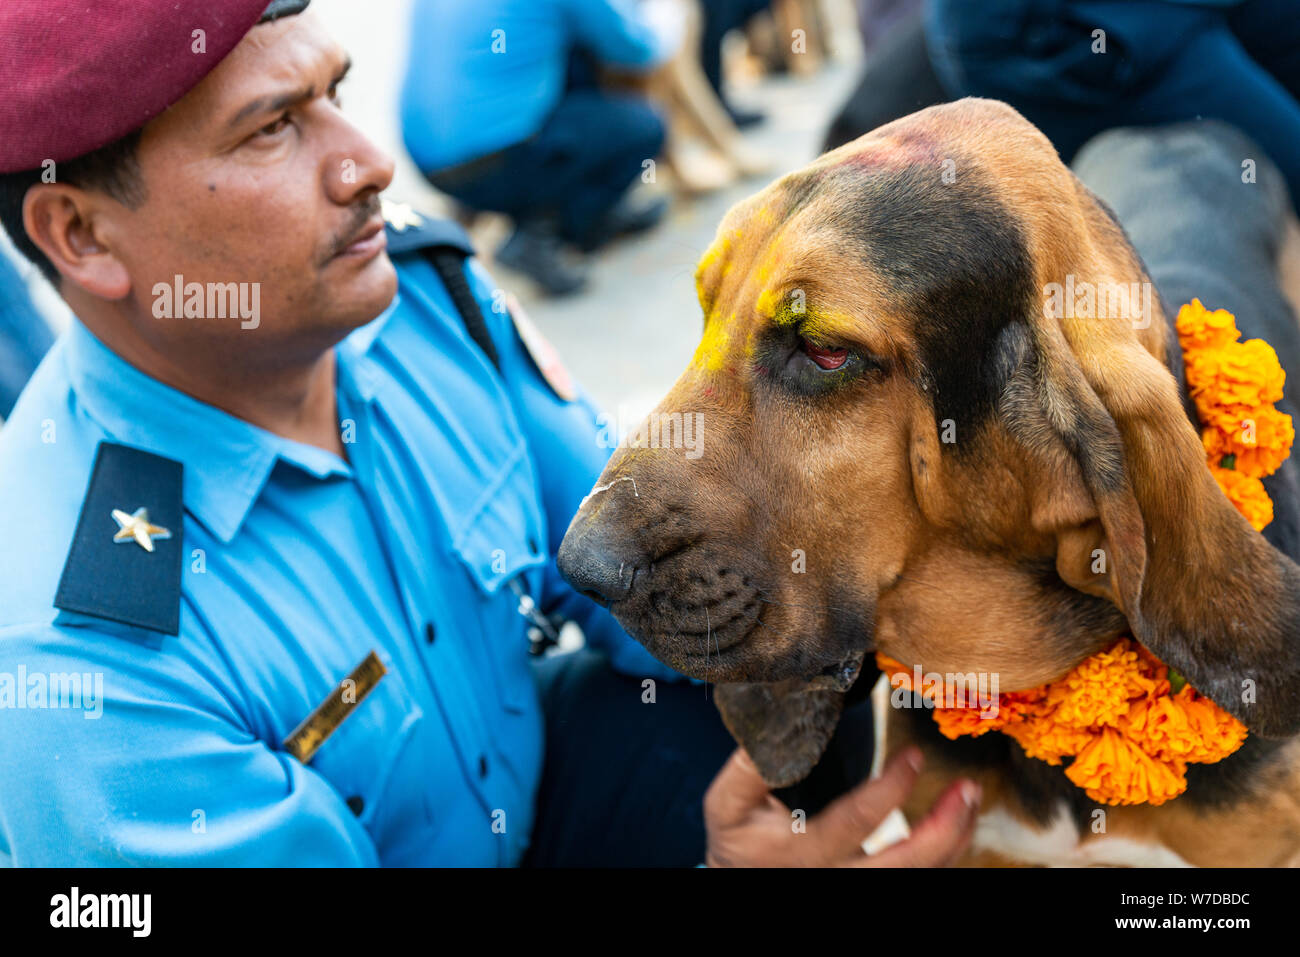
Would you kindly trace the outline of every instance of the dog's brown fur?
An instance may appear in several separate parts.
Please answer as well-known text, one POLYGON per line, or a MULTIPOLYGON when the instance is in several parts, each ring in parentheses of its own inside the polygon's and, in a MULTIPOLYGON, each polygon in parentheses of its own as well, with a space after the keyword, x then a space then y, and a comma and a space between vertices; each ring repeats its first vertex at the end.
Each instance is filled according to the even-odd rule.
MULTIPOLYGON (((763 682, 798 697, 775 709, 769 693, 720 692, 723 716, 774 786, 804 775, 821 752, 844 693, 872 648, 929 672, 996 672, 1002 692, 1042 685, 1129 632, 1252 730, 1251 754, 1216 766, 1233 781, 1158 808, 1108 808, 1105 835, 1167 847, 1194 864, 1290 863, 1300 854, 1295 734, 1300 727, 1300 569, 1250 528, 1216 486, 1169 365, 1178 357, 1162 314, 1110 319, 1050 317, 1042 306, 1050 282, 1148 282, 1143 265, 1110 215, 1061 162, 1043 135, 1003 103, 967 100, 915 113, 826 155, 731 210, 696 275, 706 324, 700 351, 656 411, 703 414, 705 451, 697 460, 655 441, 619 450, 571 526, 559 559, 569 579, 608 600, 617 618, 657 656, 685 673, 723 683, 763 682), (804 342, 851 350, 845 370, 825 373, 802 351, 804 342), (808 715, 800 741, 789 733, 791 709, 808 715)), ((1057 767, 1031 800, 1002 756, 955 750, 921 734, 932 759, 908 812, 924 809, 952 775, 975 774, 986 788, 986 810, 1001 808, 1038 827, 1064 806, 1088 843, 1087 808, 1057 767)), ((920 727, 894 712, 887 735, 890 752, 917 735, 920 727)))

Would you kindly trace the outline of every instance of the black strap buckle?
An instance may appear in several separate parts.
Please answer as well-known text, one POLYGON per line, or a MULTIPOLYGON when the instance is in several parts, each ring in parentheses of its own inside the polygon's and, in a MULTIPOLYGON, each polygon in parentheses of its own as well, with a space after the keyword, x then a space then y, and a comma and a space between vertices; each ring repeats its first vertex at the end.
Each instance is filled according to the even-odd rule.
POLYGON ((528 629, 529 653, 534 656, 541 656, 550 648, 559 644, 560 631, 565 619, 557 615, 554 620, 546 615, 539 609, 523 583, 525 577, 521 575, 509 581, 509 586, 519 600, 515 610, 531 624, 528 629))

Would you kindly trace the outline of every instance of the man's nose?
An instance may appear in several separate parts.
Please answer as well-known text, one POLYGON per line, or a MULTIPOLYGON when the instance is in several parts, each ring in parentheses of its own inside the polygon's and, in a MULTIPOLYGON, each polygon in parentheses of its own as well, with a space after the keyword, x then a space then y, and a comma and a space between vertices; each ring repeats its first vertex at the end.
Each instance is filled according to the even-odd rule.
POLYGON ((352 205, 360 194, 368 190, 381 193, 391 184, 395 171, 395 160, 356 128, 340 118, 344 129, 336 144, 323 161, 322 174, 326 192, 335 203, 345 206, 352 205))
POLYGON ((557 554, 557 562, 560 573, 568 583, 578 591, 601 604, 608 604, 624 597, 630 592, 636 574, 640 552, 605 522, 594 521, 580 515, 568 529, 557 554))

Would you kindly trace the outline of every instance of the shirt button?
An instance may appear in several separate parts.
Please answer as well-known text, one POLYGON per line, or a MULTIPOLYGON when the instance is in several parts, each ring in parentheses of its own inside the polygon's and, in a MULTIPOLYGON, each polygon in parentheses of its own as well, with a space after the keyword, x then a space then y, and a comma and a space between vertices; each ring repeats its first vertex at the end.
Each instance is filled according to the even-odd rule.
POLYGON ((480 756, 479 763, 479 772, 480 778, 486 778, 489 770, 487 758, 484 756, 480 756))
POLYGON ((365 803, 363 798, 358 795, 354 795, 346 800, 347 805, 351 809, 355 816, 360 817, 364 811, 365 803))
POLYGON ((427 644, 432 645, 436 639, 436 629, 434 623, 430 622, 426 624, 425 635, 427 644))

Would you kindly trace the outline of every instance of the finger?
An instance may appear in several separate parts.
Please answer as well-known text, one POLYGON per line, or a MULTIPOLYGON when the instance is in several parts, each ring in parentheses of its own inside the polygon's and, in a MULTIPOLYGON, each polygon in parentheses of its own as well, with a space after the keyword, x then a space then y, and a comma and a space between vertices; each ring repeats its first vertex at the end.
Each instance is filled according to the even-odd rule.
POLYGON ((742 822, 753 809, 763 804, 769 795, 769 789, 752 761, 742 748, 737 748, 714 779, 704 797, 704 812, 706 823, 718 827, 728 827, 742 822))
POLYGON ((901 804, 915 784, 923 759, 919 749, 911 747, 896 755, 886 766, 879 778, 867 780, 836 800, 811 821, 807 832, 817 840, 820 853, 829 861, 862 855, 861 844, 880 824, 893 809, 901 804))
POLYGON ((958 841, 948 856, 939 866, 944 867, 954 866, 967 852, 971 846, 978 823, 982 801, 982 791, 975 782, 960 782, 957 786, 963 802, 969 810, 969 819, 958 841))
POLYGON ((935 803, 930 812, 913 830, 910 837, 867 859, 867 866, 894 867, 927 867, 948 866, 964 852, 973 835, 981 795, 979 786, 973 781, 962 779, 950 786, 935 803))

